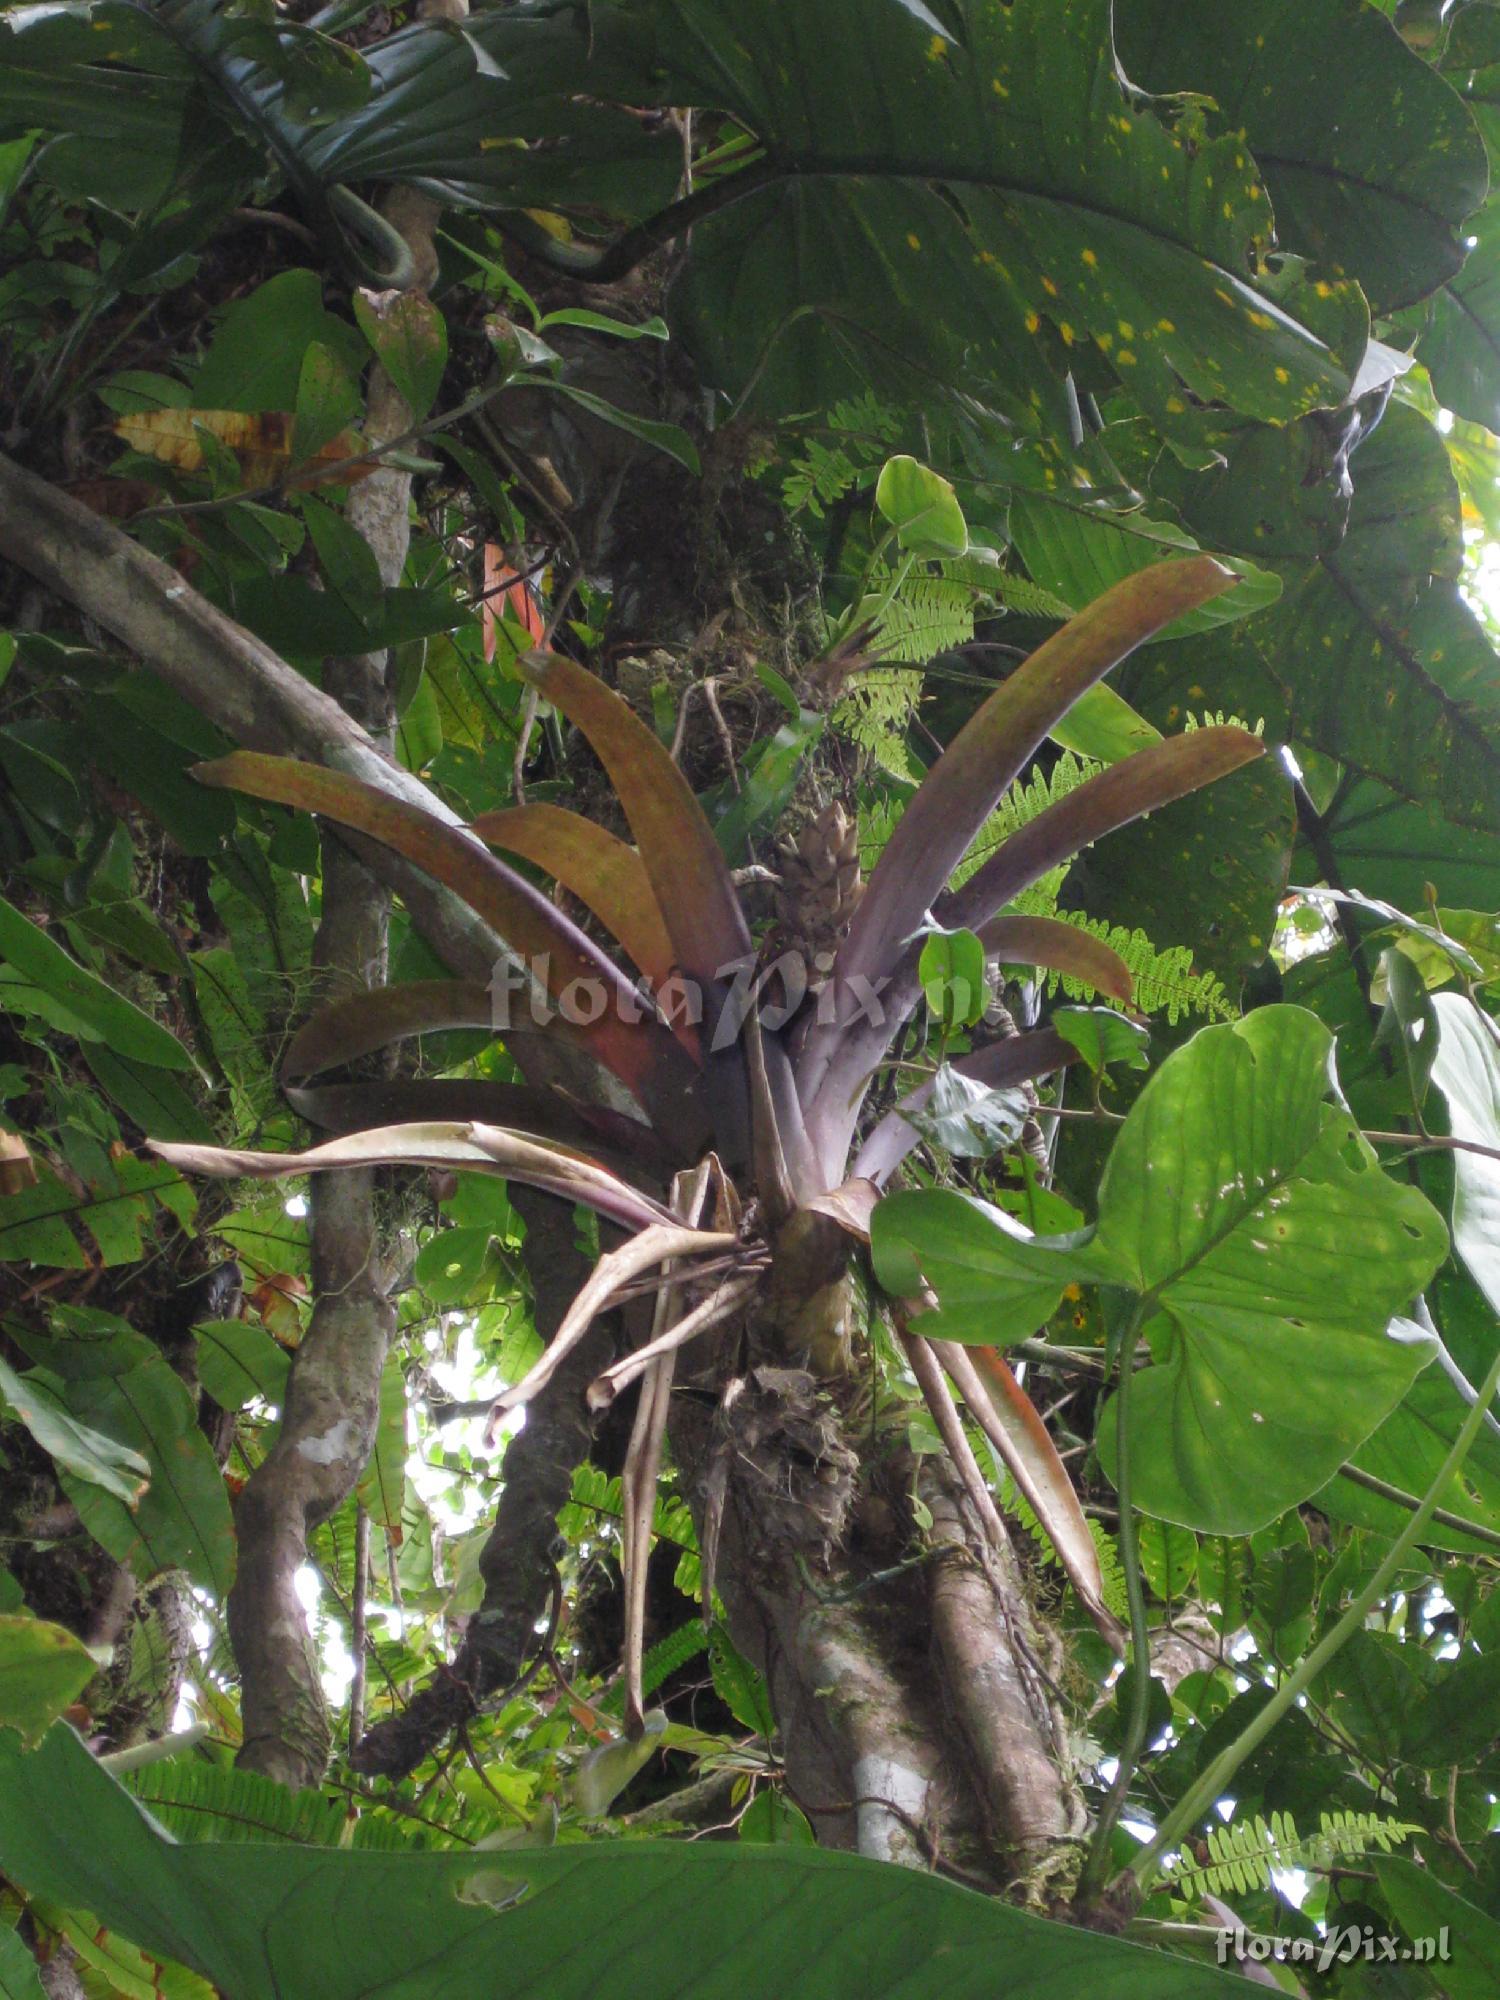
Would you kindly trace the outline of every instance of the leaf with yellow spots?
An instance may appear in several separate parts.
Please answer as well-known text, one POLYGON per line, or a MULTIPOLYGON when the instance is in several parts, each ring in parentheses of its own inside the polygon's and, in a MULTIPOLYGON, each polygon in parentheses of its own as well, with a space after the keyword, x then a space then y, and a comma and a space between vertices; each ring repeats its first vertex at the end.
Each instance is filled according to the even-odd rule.
POLYGON ((1208 130, 1243 135, 1227 162, 1234 180, 1253 183, 1257 161, 1275 212, 1278 245, 1320 264, 1326 278, 1354 277, 1381 312, 1419 299, 1457 272, 1464 256, 1461 225, 1487 193, 1485 149, 1473 119, 1453 87, 1406 44, 1376 7, 1347 5, 1344 0, 1256 0, 1256 6, 1211 10, 1172 0, 1132 0, 1117 10, 1116 33, 1126 70, 1135 84, 1166 94, 1190 90, 1212 105, 1208 130))

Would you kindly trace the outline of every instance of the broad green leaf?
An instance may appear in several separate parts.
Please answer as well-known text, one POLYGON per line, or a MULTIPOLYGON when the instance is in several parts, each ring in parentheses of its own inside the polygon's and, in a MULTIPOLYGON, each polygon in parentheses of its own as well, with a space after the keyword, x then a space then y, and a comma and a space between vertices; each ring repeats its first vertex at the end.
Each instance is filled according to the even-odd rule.
POLYGON ((0 1196, 0 1260, 13 1263, 28 1262, 60 1269, 81 1269, 88 1262, 66 1219, 78 1209, 78 1197, 45 1167, 37 1162, 37 1183, 12 1195, 0 1196))
MULTIPOLYGON (((1422 1344, 1389 1337, 1386 1323, 1423 1287, 1444 1255, 1447 1237, 1435 1212, 1420 1193, 1385 1176, 1347 1113, 1326 1103, 1333 1038, 1311 1013, 1276 1005, 1231 1025, 1205 1029, 1161 1066, 1120 1128, 1100 1185, 1098 1232, 1060 1239, 1032 1238, 985 1205, 948 1193, 894 1195, 876 1209, 872 1231, 877 1275, 888 1288, 909 1297, 924 1277, 940 1299, 930 1330, 964 1341, 1016 1338, 1018 1314, 1040 1326, 1071 1281, 1099 1281, 1135 1294, 1156 1364, 1133 1377, 1130 1416, 1133 1492, 1143 1512, 1212 1534, 1246 1534, 1310 1496, 1394 1408, 1430 1355, 1422 1344)), ((1099 1450, 1107 1471, 1114 1462, 1114 1434, 1108 1409, 1099 1417, 1099 1450)))
POLYGON ((363 345, 355 331, 324 308, 322 278, 310 269, 294 269, 278 273, 229 308, 214 335, 193 387, 195 407, 252 412, 296 410, 306 350, 315 342, 321 343, 357 375, 363 356, 363 345))
POLYGON ((737 1834, 739 1841, 766 1844, 792 1844, 806 1847, 816 1845, 816 1836, 810 1822, 797 1806, 787 1799, 781 1787, 771 1784, 761 1787, 739 1820, 737 1834))
POLYGON ((792 718, 748 756, 741 789, 734 793, 714 825, 714 835, 723 853, 736 865, 743 859, 746 840, 753 829, 768 822, 775 823, 792 795, 806 757, 819 742, 827 725, 827 716, 801 709, 794 694, 789 702, 792 718))
POLYGON ((1050 732, 1051 740, 1064 749, 1108 765, 1162 740, 1162 732, 1135 711, 1113 687, 1102 682, 1087 690, 1050 732))
MULTIPOLYGON (((1190 950, 1195 971, 1216 973, 1234 993, 1250 968, 1266 959, 1286 888, 1295 833, 1295 800, 1289 776, 1277 757, 1265 755, 1191 795, 1168 803, 1115 834, 1086 858, 1081 898, 1089 915, 1143 931, 1159 950, 1179 945, 1190 950)), ((1183 741, 1194 742, 1210 732, 1187 731, 1183 741)))
MULTIPOLYGON (((1435 1481, 1467 1410, 1443 1370, 1431 1366, 1416 1378, 1400 1404, 1352 1455, 1350 1463, 1405 1494, 1420 1498, 1435 1481)), ((1476 1439, 1460 1472, 1438 1494, 1441 1509, 1492 1533, 1500 1533, 1500 1440, 1486 1429, 1476 1439)), ((1409 1509, 1339 1475, 1313 1497, 1313 1504, 1334 1519, 1392 1538, 1409 1518, 1409 1509)), ((1423 1533, 1423 1546, 1473 1552, 1488 1547, 1454 1527, 1434 1520, 1423 1533)))
MULTIPOLYGON (((1464 996, 1440 992, 1430 1002, 1438 1027, 1438 1044, 1430 1075, 1447 1102, 1451 1134, 1476 1146, 1500 1149, 1500 1026, 1464 996)), ((1455 1248, 1493 1308, 1500 1313, 1500 1160, 1474 1151, 1458 1151, 1453 1154, 1454 1196, 1452 1228, 1455 1248)))
POLYGON ((369 543, 345 517, 329 505, 309 495, 301 498, 300 506, 326 582, 347 609, 368 628, 374 625, 383 607, 384 585, 378 561, 369 543))
POLYGON ((1082 1278, 1104 1275, 1109 1267, 1096 1252, 1093 1229, 1061 1237, 1034 1237, 1000 1210, 974 1197, 943 1190, 892 1193, 876 1206, 872 1220, 872 1254, 876 1275, 886 1291, 896 1298, 920 1297, 924 1282, 937 1294, 938 1310, 921 1316, 922 1335, 984 1345, 1000 1345, 1033 1335, 1055 1311, 1066 1287, 1082 1278))
MULTIPOLYGON (((1017 491, 1012 496, 1009 517, 1012 537, 1030 572, 1075 606, 1087 603, 1122 577, 1159 562, 1195 552, 1199 544, 1178 525, 1132 513, 1105 513, 1047 495, 1017 491)), ((1241 557, 1222 558, 1240 579, 1221 596, 1183 615, 1158 636, 1163 641, 1198 633, 1265 609, 1281 596, 1281 581, 1274 571, 1259 568, 1241 557)), ((1099 755, 1071 743, 1082 754, 1099 755)))
POLYGON ((81 1641, 63 1627, 28 1615, 4 1614, 0 1616, 0 1727, 18 1730, 24 1743, 34 1744, 98 1671, 99 1664, 81 1641))
POLYGON ((1187 414, 1184 393, 1279 421, 1342 399, 1366 340, 1363 303, 1342 283, 1281 303, 1251 277, 1268 247, 1271 206, 1241 139, 1172 127, 1122 87, 1106 0, 1058 9, 1047 0, 997 7, 957 0, 952 35, 934 34, 928 10, 824 0, 788 11, 773 0, 662 0, 663 102, 711 102, 741 118, 764 146, 759 189, 697 227, 681 298, 685 336, 712 381, 737 391, 750 384, 763 409, 822 407, 876 370, 890 380, 904 361, 941 381, 991 390, 1019 420, 1067 436, 1068 410, 1051 356, 1087 348, 1167 430, 1187 414))
POLYGON ((0 1925, 0 2000, 46 2000, 36 1960, 21 1939, 17 1931, 8 1924, 0 1925))
POLYGON ((150 1469, 150 1484, 132 1508, 103 1488, 69 1473, 61 1480, 88 1530, 116 1560, 130 1563, 144 1582, 175 1567, 186 1570, 195 1583, 222 1596, 234 1574, 234 1541, 227 1493, 208 1441, 198 1426, 195 1399, 156 1347, 110 1314, 77 1315, 77 1327, 68 1337, 43 1339, 27 1332, 24 1343, 35 1359, 66 1378, 59 1392, 70 1414, 83 1425, 118 1439, 143 1457, 150 1469))
POLYGON ((1226 130, 1247 142, 1271 195, 1280 247, 1313 259, 1325 277, 1352 275, 1382 312, 1423 296, 1460 269, 1464 251, 1460 225, 1484 197, 1488 180, 1484 147, 1472 118, 1453 88, 1369 7, 1350 7, 1337 0, 1264 0, 1218 17, 1174 0, 1120 0, 1115 29, 1126 71, 1137 86, 1165 93, 1188 90, 1213 100, 1209 131, 1226 130), (1338 114, 1329 116, 1330 86, 1338 92, 1338 114))
POLYGON ((192 1058, 172 1034, 72 958, 45 933, 9 903, 0 898, 0 958, 28 985, 59 1002, 77 1024, 77 1032, 87 1039, 105 1043, 119 1054, 162 1069, 192 1070, 192 1058))
POLYGON ((291 456, 296 463, 312 458, 363 415, 363 402, 356 382, 340 358, 320 339, 309 344, 302 358, 296 397, 291 456))
POLYGON ((640 323, 628 323, 585 308, 563 308, 545 314, 539 323, 539 331, 543 332, 559 326, 577 327, 602 333, 614 338, 633 341, 645 338, 664 340, 669 339, 669 330, 664 320, 657 316, 640 323))
POLYGON ((1146 1046, 1149 1040, 1149 1030, 1109 1008, 1062 1007, 1054 1010, 1050 1018, 1050 1026, 1078 1051, 1089 1068, 1098 1075, 1112 1062, 1123 1062, 1130 1069, 1145 1069, 1148 1065, 1146 1046))
MULTIPOLYGON (((1168 1060, 1147 1086, 1118 1135, 1100 1186, 1098 1244, 1116 1274, 1163 1316, 1152 1343, 1159 1362, 1132 1382, 1130 1440, 1135 1498, 1142 1511, 1211 1533, 1246 1533, 1309 1496, 1394 1407, 1429 1356, 1425 1349, 1388 1338, 1385 1325, 1428 1280, 1447 1248, 1441 1221, 1420 1193, 1385 1176, 1346 1112, 1325 1103, 1333 1045, 1329 1031, 1302 1009, 1274 1006, 1201 1033, 1168 1060)), ((1111 1419, 1100 1415, 1101 1456, 1113 1464, 1111 1419)))
POLYGON ((89 1042, 80 1046, 83 1059, 107 1096, 143 1131, 153 1136, 199 1143, 211 1143, 215 1133, 188 1091, 170 1074, 159 1068, 123 1057, 101 1043, 89 1042))
POLYGON ((946 1030, 972 1027, 982 1016, 988 999, 985 946, 972 930, 936 931, 923 944, 919 964, 919 975, 928 1006, 936 1023, 946 1030))
MULTIPOLYGON (((1394 400, 1378 427, 1358 444, 1346 535, 1283 566, 1287 589, 1271 610, 1222 634, 1155 650, 1121 690, 1151 719, 1165 722, 1168 709, 1223 708, 1265 722, 1282 740, 1302 742, 1422 806, 1427 816, 1463 828, 1462 842, 1435 842, 1436 867, 1426 867, 1444 902, 1493 909, 1500 898, 1476 893, 1443 875, 1442 860, 1469 849, 1468 834, 1500 832, 1500 674, 1486 629, 1460 593, 1462 545, 1460 498, 1443 440, 1423 413, 1394 400)), ((1419 909, 1422 893, 1400 895, 1359 873, 1347 878, 1365 892, 1419 909)))
POLYGON ((1171 1523, 1147 1519, 1139 1524, 1139 1555, 1143 1573, 1153 1593, 1164 1601, 1183 1598, 1191 1588, 1197 1571, 1198 1545, 1194 1534, 1171 1523))
POLYGON ((1446 1771, 1456 1764, 1469 1764, 1485 1758, 1500 1735, 1500 1658, 1494 1653, 1476 1653, 1466 1647, 1448 1666, 1448 1671, 1433 1681, 1426 1698, 1415 1712, 1406 1711, 1401 1744, 1409 1760, 1446 1771))
POLYGON ((1404 316, 1404 323, 1420 330, 1420 355, 1431 374, 1434 391, 1443 407, 1492 431, 1500 427, 1500 378, 1497 374, 1497 357, 1500 353, 1500 201, 1490 200, 1470 224, 1478 238, 1463 264, 1431 296, 1404 316))
POLYGON ((237 1410, 256 1397, 279 1409, 283 1408, 290 1358, 265 1329, 252 1320, 207 1321, 194 1327, 199 1379, 207 1393, 225 1411, 237 1410))
POLYGON ((389 1354, 380 1375, 374 1448, 356 1489, 356 1497, 377 1523, 389 1532, 399 1532, 404 1498, 406 1454, 406 1415, 405 1382, 398 1352, 389 1354))
POLYGON ((1405 1938, 1431 1940, 1432 1962, 1446 2000, 1490 2000, 1500 1985, 1500 1924, 1484 1910, 1460 1896, 1437 1879, 1432 1870, 1397 1856, 1376 1856, 1373 1863, 1378 1881, 1405 1938), (1447 1957, 1438 1963, 1435 1948, 1440 1938, 1447 1947, 1447 1957))
POLYGON ((606 1987, 653 1992, 669 1977, 677 2000, 729 2000, 744 1993, 743 1940, 754 1937, 756 1990, 796 2000, 1003 2000, 1087 1992, 1093 2000, 1224 2000, 1241 1990, 1228 1975, 1078 1927, 1056 1924, 923 1873, 807 1847, 639 1841, 504 1850, 489 1856, 167 1841, 134 1799, 94 1764, 71 1731, 58 1727, 28 1756, 13 1736, 0 1739, 0 1869, 26 1892, 91 1910, 101 1924, 208 1977, 229 2000, 263 2000, 315 1990, 322 2000, 356 2000, 382 1988, 419 2000, 473 1988, 501 2000, 584 2000, 606 1987))
POLYGON ((428 416, 442 382, 448 354, 447 328, 442 314, 423 293, 411 290, 377 302, 365 291, 355 291, 353 305, 355 320, 384 368, 409 407, 415 422, 428 416))
POLYGON ((624 431, 677 461, 696 477, 701 471, 699 452, 690 435, 678 425, 642 416, 577 385, 563 380, 521 379, 512 388, 538 387, 566 397, 609 425, 624 431))
POLYGON ((954 1158, 987 1159, 1016 1140, 1032 1107, 1026 1092, 1020 1088, 996 1089, 971 1079, 946 1062, 939 1067, 922 1104, 902 1106, 903 1118, 918 1134, 954 1158))
POLYGON ((57 1390, 42 1374, 20 1376, 0 1360, 0 1401, 4 1402, 58 1467, 115 1495, 128 1507, 134 1507, 149 1483, 150 1466, 139 1452, 73 1418, 57 1390))
POLYGON ((903 454, 888 459, 880 471, 875 490, 876 507, 895 530, 900 546, 921 557, 961 557, 969 546, 968 528, 951 482, 914 458, 903 454))

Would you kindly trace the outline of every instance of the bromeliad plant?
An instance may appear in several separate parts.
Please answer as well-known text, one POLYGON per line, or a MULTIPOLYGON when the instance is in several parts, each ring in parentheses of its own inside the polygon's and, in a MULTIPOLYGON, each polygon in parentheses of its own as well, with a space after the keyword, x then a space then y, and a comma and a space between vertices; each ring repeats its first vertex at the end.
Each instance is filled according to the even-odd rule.
MULTIPOLYGON (((493 1172, 582 1203, 627 1233, 598 1263, 538 1365, 498 1401, 497 1412, 527 1403, 600 1313, 648 1288, 658 1299, 651 1337, 593 1384, 596 1407, 643 1377, 626 1474, 628 1724, 641 1729, 640 1646, 652 1500, 676 1358, 687 1343, 735 1321, 751 1361, 836 1382, 851 1356, 849 1262, 886 1187, 914 1146, 927 1083, 863 1132, 862 1109, 893 1042, 920 1003, 922 944, 935 933, 974 932, 989 955, 1077 976, 1121 1001, 1131 997, 1130 972, 1108 947, 1062 922, 1007 913, 1021 891, 1105 834, 1260 757, 1260 738, 1236 726, 1212 726, 1156 743, 1095 775, 1028 822, 954 892, 946 885, 998 802, 1068 711, 1134 648, 1232 585, 1232 573, 1200 555, 1134 573, 1062 626, 982 704, 920 785, 857 899, 816 1002, 762 1013, 755 946, 730 870, 703 810, 667 750, 618 695, 579 663, 550 652, 525 656, 521 671, 593 747, 617 793, 635 846, 552 804, 514 805, 460 829, 337 772, 244 751, 197 769, 201 781, 314 813, 392 848, 465 899, 514 955, 496 980, 532 989, 535 1018, 513 1042, 524 1073, 550 1036, 581 1046, 610 1080, 611 1105, 584 1105, 543 1083, 429 1082, 317 1085, 320 1073, 411 1033, 496 1023, 495 993, 474 982, 426 983, 340 999, 308 1022, 289 1048, 284 1075, 294 1107, 342 1134, 308 1151, 273 1155, 160 1143, 156 1151, 187 1171, 270 1178, 386 1163, 493 1172), (583 903, 619 944, 629 971, 491 847, 526 860, 583 903)), ((981 1518, 994 1518, 956 1412, 954 1388, 1007 1464, 1095 1620, 1113 1639, 1094 1546, 1075 1495, 1039 1417, 979 1326, 934 1346, 903 1327, 911 1368, 981 1518)), ((1075 1046, 1047 1027, 980 1045, 951 1065, 962 1078, 998 1091, 1040 1079, 1076 1058, 1075 1046)))

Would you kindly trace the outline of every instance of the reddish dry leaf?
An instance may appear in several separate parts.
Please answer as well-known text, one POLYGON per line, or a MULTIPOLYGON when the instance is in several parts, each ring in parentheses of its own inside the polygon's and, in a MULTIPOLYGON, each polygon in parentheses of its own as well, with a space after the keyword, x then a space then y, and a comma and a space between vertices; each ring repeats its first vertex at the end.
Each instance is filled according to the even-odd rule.
POLYGON ((994 1348, 934 1340, 930 1345, 1032 1509, 1097 1630, 1120 1653, 1126 1644, 1120 1623, 1103 1603, 1103 1584, 1098 1555, 1074 1486, 1039 1413, 999 1353, 994 1348))
MULTIPOLYGON (((490 844, 537 864, 589 908, 612 933, 642 972, 657 986, 670 979, 675 964, 671 941, 640 854, 603 828, 566 809, 542 802, 483 813, 472 822, 473 831, 490 844)), ((686 1022, 681 1027, 694 1053, 698 1039, 686 1022)))
POLYGON ((1018 831, 958 890, 940 900, 935 910, 945 926, 974 928, 1054 867, 1114 830, 1212 783, 1265 754, 1263 739, 1234 725, 1216 725, 1169 737, 1113 764, 1055 802, 1018 831))
POLYGON ((1001 915, 982 926, 978 934, 987 954, 999 958, 1003 963, 1029 965, 1081 979, 1098 991, 1128 1004, 1133 997, 1133 978, 1124 960, 1110 946, 1088 932, 1056 919, 1018 915, 1001 915))
POLYGON ((729 967, 752 953, 751 941, 726 862, 703 810, 681 772, 652 730, 596 675, 560 655, 531 653, 519 663, 528 680, 584 734, 605 767, 627 817, 682 972, 707 988, 729 967))
POLYGON ((458 895, 490 925, 546 986, 555 1003, 570 993, 603 1007, 591 1021, 579 1018, 574 1030, 594 1056, 648 1103, 686 1067, 676 1043, 638 1003, 636 991, 609 958, 530 883, 488 853, 469 832, 346 774, 286 758, 239 750, 222 759, 192 768, 199 781, 319 814, 387 845, 458 895))

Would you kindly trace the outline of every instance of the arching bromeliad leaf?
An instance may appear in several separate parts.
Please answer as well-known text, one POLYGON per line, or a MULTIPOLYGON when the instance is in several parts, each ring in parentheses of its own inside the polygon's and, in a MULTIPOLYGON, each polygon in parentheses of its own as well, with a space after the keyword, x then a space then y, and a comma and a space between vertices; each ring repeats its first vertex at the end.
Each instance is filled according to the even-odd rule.
POLYGON ((419 2000, 471 1989, 505 2000, 546 1992, 550 2000, 586 2000, 607 1985, 650 1992, 669 1976, 678 2000, 724 2000, 743 1989, 736 1953, 754 1936, 757 1989, 797 2000, 1003 2000, 1087 1992, 1100 2000, 1229 2000, 1239 1987, 1227 1974, 1076 1927, 1055 1924, 929 1875, 813 1848, 634 1841, 460 1855, 210 1843, 175 1845, 93 1761, 70 1730, 59 1726, 29 1755, 14 1736, 0 1737, 0 1869, 27 1892, 90 1909, 102 1924, 204 1974, 230 2000, 316 1992, 325 2000, 353 2000, 383 1988, 419 2000))
MULTIPOLYGON (((1117 1139, 1101 1185, 1098 1230, 1058 1239, 1033 1238, 987 1206, 950 1193, 893 1195, 876 1210, 872 1231, 876 1271, 886 1288, 910 1296, 925 1278, 940 1300, 929 1331, 959 1340, 1001 1342, 1043 1323, 1070 1282, 1106 1283, 1136 1296, 1157 1361, 1132 1381, 1130 1434, 1135 1498, 1144 1512, 1213 1534, 1246 1534, 1312 1494, 1399 1402, 1429 1351, 1388 1337, 1385 1324, 1425 1284, 1445 1252, 1445 1231, 1424 1196, 1385 1177, 1346 1113, 1325 1102, 1333 1037, 1303 1009, 1271 1006, 1231 1025, 1206 1029, 1168 1060, 1138 1099, 1117 1139)), ((1099 1423, 1101 1456, 1109 1469, 1113 1434, 1107 1411, 1099 1423)))

